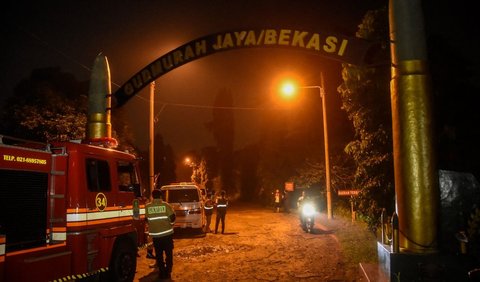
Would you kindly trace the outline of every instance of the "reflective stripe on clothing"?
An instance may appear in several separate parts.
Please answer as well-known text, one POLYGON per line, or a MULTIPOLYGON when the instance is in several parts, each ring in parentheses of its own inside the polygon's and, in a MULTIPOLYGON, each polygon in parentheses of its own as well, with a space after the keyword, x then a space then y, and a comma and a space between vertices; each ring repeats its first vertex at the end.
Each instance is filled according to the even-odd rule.
POLYGON ((169 219, 169 217, 167 216, 160 216, 158 217, 150 217, 149 219, 150 221, 155 220, 160 220, 169 219))
POLYGON ((203 208, 204 208, 205 215, 207 216, 211 216, 213 213, 214 205, 214 201, 213 203, 212 199, 207 199, 205 203, 203 208))
POLYGON ((217 212, 218 213, 222 214, 226 213, 228 205, 228 200, 225 198, 218 198, 216 202, 217 212))
POLYGON ((157 236, 161 237, 162 236, 169 235, 174 233, 174 229, 172 228, 170 229, 165 231, 159 232, 149 232, 149 235, 154 237, 157 236))
POLYGON ((168 203, 164 202, 159 199, 154 199, 152 202, 146 205, 146 217, 148 221, 149 235, 153 237, 161 237, 171 235, 174 231, 170 219, 173 214, 174 216, 174 211, 168 203))

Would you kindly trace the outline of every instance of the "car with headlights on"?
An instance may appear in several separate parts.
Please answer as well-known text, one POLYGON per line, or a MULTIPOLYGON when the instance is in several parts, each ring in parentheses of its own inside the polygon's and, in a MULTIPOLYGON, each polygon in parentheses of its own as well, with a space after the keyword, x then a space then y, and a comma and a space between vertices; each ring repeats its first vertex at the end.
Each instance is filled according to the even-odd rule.
POLYGON ((192 183, 176 183, 172 184, 161 186, 162 195, 164 200, 171 205, 174 210, 176 215, 175 228, 192 228, 200 231, 204 228, 205 220, 203 206, 203 199, 201 191, 199 187, 192 183))

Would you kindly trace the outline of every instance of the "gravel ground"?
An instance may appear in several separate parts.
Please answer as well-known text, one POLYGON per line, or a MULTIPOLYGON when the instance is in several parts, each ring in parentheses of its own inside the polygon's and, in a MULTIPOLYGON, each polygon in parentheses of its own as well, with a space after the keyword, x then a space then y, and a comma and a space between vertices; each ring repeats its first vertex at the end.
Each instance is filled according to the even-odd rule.
MULTIPOLYGON (((272 210, 250 205, 237 204, 232 206, 227 213, 225 234, 195 234, 189 230, 176 230, 174 241, 174 265, 171 280, 176 281, 363 281, 358 266, 354 259, 346 257, 341 247, 337 234, 341 229, 344 235, 346 230, 353 234, 353 244, 365 244, 368 248, 372 242, 372 238, 365 235, 366 231, 343 219, 327 220, 324 214, 318 214, 313 234, 306 234, 300 227, 296 210, 289 213, 276 213, 272 210)), ((144 282, 157 281, 158 277, 158 270, 148 267, 154 261, 145 258, 146 251, 142 249, 137 265, 135 280, 144 282)))

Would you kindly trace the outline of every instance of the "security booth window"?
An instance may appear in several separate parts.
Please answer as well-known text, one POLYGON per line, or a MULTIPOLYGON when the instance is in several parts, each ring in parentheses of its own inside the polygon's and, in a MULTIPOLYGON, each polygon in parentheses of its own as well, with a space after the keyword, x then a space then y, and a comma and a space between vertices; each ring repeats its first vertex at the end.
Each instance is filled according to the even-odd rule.
POLYGON ((110 171, 108 161, 91 158, 87 158, 86 161, 86 174, 87 178, 88 190, 92 192, 100 192, 111 191, 111 187, 110 171))

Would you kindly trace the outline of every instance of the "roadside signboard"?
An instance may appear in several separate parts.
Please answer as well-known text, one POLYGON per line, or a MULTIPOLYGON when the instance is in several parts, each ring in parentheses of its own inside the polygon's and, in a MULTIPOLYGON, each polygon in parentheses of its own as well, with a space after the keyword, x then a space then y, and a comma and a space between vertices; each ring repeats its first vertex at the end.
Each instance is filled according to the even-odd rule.
POLYGON ((356 219, 356 212, 354 208, 354 202, 355 202, 353 197, 359 194, 360 190, 338 190, 338 195, 341 196, 350 196, 351 198, 351 207, 352 221, 353 223, 356 219))
POLYGON ((355 196, 359 194, 360 190, 338 190, 338 195, 341 196, 355 196))
POLYGON ((288 191, 293 192, 294 190, 294 182, 285 182, 285 191, 288 191))

